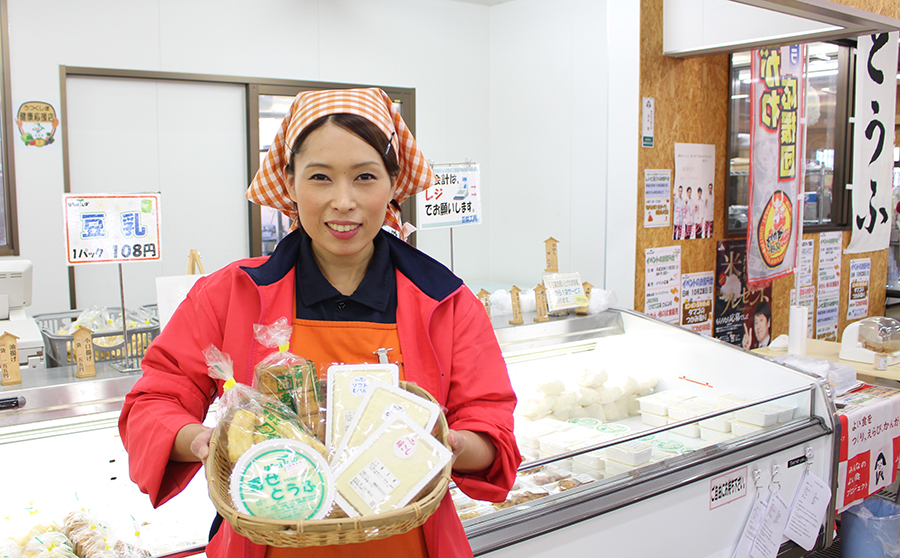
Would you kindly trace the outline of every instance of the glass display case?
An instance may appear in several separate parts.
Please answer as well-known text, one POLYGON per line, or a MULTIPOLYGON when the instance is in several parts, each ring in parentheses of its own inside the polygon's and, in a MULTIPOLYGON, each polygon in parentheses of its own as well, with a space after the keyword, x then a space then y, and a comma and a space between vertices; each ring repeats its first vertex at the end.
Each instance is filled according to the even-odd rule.
MULTIPOLYGON (((604 555, 731 557, 755 499, 778 487, 789 503, 803 474, 809 470, 834 488, 838 438, 834 406, 825 385, 818 379, 764 357, 630 311, 610 310, 595 315, 557 317, 538 324, 526 312, 524 325, 510 326, 506 315, 492 319, 517 394, 516 435, 524 457, 517 484, 505 503, 474 502, 452 487, 451 491, 476 556, 558 556, 561 550, 586 555, 602 546, 604 555)), ((156 510, 128 477, 127 456, 118 437, 117 420, 123 398, 139 374, 120 374, 99 362, 97 378, 76 379, 73 367, 23 370, 23 385, 0 387, 0 399, 11 404, 0 412, 0 477, 5 479, 0 538, 23 536, 34 524, 61 520, 71 510, 87 507, 121 530, 135 529, 153 556, 202 553, 214 512, 203 475, 197 475, 183 492, 156 510)), ((793 542, 784 541, 781 556, 804 554, 793 542)), ((832 529, 821 529, 817 546, 830 545, 832 529)), ((823 524, 833 525, 833 503, 823 524)))
MULTIPOLYGON (((834 487, 837 462, 836 411, 827 387, 813 376, 707 337, 627 311, 612 310, 595 315, 567 317, 544 323, 509 326, 499 317, 493 321, 519 401, 516 412, 516 436, 525 459, 511 497, 502 504, 477 503, 454 492, 458 509, 476 555, 505 556, 558 556, 561 551, 582 555, 601 547, 605 555, 731 557, 756 498, 778 489, 789 503, 807 470, 834 487)), ((780 556, 803 555, 804 551, 785 538, 780 556)), ((820 529, 818 547, 830 546, 832 529, 820 529)), ((834 508, 832 503, 823 525, 833 525, 834 508)))

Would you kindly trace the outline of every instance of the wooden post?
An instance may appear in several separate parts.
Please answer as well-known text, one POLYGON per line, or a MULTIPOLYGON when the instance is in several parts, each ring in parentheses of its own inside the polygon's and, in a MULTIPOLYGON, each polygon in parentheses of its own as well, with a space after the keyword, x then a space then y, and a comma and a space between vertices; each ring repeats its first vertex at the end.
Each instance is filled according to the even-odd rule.
POLYGON ((546 289, 542 284, 538 284, 534 289, 535 295, 537 315, 534 319, 535 322, 544 322, 549 320, 548 313, 548 303, 546 289))
POLYGON ((76 377, 81 378, 92 377, 96 376, 93 345, 92 340, 92 330, 88 328, 80 327, 73 333, 73 354, 76 365, 76 377))
POLYGON ((0 385, 5 385, 22 384, 19 364, 17 342, 18 337, 8 332, 5 332, 0 338, 0 385))
POLYGON ((554 273, 558 272, 558 252, 557 247, 558 241, 552 237, 550 237, 544 241, 545 247, 546 266, 545 271, 554 273))
POLYGON ((515 284, 510 291, 513 314, 513 319, 509 321, 509 324, 516 325, 523 323, 523 318, 521 306, 521 302, 519 294, 521 291, 515 284))
POLYGON ((189 255, 189 260, 187 270, 187 275, 192 275, 197 274, 198 269, 200 274, 205 274, 199 254, 196 249, 191 249, 189 255))
MULTIPOLYGON (((583 282, 582 284, 584 292, 589 304, 591 292, 592 286, 589 282, 583 282)), ((588 304, 576 308, 576 315, 588 315, 588 304)))
POLYGON ((482 303, 487 313, 489 320, 491 317, 491 308, 490 297, 491 293, 484 289, 481 289, 479 293, 477 293, 477 297, 482 303))

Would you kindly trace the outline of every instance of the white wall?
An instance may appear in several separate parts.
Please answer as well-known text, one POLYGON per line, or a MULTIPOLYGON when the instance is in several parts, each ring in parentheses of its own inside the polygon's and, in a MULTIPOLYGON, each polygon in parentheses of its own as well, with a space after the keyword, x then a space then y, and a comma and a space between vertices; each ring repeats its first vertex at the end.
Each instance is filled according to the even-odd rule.
MULTIPOLYGON (((12 99, 14 106, 26 100, 43 100, 60 107, 59 65, 377 84, 416 88, 417 137, 426 156, 435 163, 471 160, 481 163, 485 225, 457 228, 453 237, 455 271, 469 282, 537 284, 543 265, 543 240, 550 235, 560 240, 561 270, 581 271, 583 279, 602 287, 605 280, 607 177, 623 159, 607 162, 609 105, 616 95, 629 95, 637 115, 637 85, 609 93, 609 29, 638 37, 638 22, 631 16, 626 27, 607 19, 607 10, 638 11, 639 7, 616 8, 587 0, 518 0, 490 7, 449 0, 271 0, 266 2, 153 0, 139 3, 104 0, 48 0, 40 4, 41 26, 34 26, 35 4, 28 0, 8 0, 12 99)), ((63 174, 61 141, 46 149, 15 147, 21 257, 34 261, 35 284, 31 314, 68 309, 68 281, 63 255, 62 211, 63 174)), ((450 264, 449 231, 416 232, 421 249, 450 264)), ((636 84, 638 51, 617 53, 625 70, 624 82, 636 84)), ((628 282, 633 282, 634 243, 621 263, 628 282)), ((128 98, 110 109, 128 130, 128 98)), ((635 167, 630 167, 622 190, 635 190, 635 167)), ((163 222, 167 230, 184 224, 163 222)), ((636 157, 636 115, 633 148, 636 157)))

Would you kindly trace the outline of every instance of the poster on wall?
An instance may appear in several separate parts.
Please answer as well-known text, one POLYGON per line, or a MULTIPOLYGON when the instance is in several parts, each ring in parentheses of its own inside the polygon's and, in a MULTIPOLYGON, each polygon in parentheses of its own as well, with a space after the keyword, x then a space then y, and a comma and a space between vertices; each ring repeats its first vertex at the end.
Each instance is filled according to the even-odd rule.
POLYGON ((422 229, 433 229, 480 224, 482 220, 482 214, 479 163, 464 163, 462 164, 437 164, 432 166, 435 176, 435 184, 424 191, 416 194, 417 212, 417 228, 422 229))
POLYGON ((19 137, 24 146, 29 147, 41 148, 53 145, 55 141, 55 137, 60 123, 56 109, 49 103, 42 101, 27 101, 20 104, 15 116, 15 122, 19 132, 19 137))
POLYGON ((850 254, 888 249, 890 238, 892 205, 892 179, 896 92, 897 82, 895 78, 898 65, 898 32, 859 36, 858 43, 856 74, 856 88, 853 165, 851 240, 845 251, 850 254))
POLYGON ((140 193, 136 194, 62 194, 67 261, 68 265, 135 262, 140 261, 156 261, 161 259, 159 193, 140 193))
POLYGON ((771 334, 771 312, 772 288, 771 283, 762 289, 749 291, 746 284, 746 243, 742 239, 717 242, 717 256, 714 287, 714 314, 713 319, 714 337, 728 343, 748 349, 759 348, 761 341, 767 344, 771 334))
POLYGON ((668 227, 670 223, 670 205, 671 171, 667 169, 655 170, 645 169, 644 174, 644 228, 659 227, 668 227))
POLYGON ((681 286, 681 326, 707 336, 712 336, 713 297, 714 295, 715 271, 683 274, 681 286))
POLYGON ((854 320, 866 317, 868 314, 869 292, 871 265, 871 258, 850 259, 848 308, 847 315, 847 320, 854 320))
POLYGON ((715 145, 675 143, 675 177, 673 185, 673 212, 681 210, 680 215, 676 214, 673 220, 673 240, 712 238, 714 213, 715 145))
POLYGON ((651 248, 645 250, 645 289, 644 314, 662 321, 676 325, 680 323, 680 310, 679 297, 681 286, 681 246, 672 246, 671 247, 651 248))
POLYGON ((813 285, 814 254, 815 242, 812 238, 808 240, 802 240, 800 244, 800 249, 798 261, 798 271, 797 284, 801 287, 805 287, 813 285))
POLYGON ((804 83, 805 45, 786 46, 751 51, 750 185, 748 219, 747 254, 748 285, 753 287, 792 273, 796 263, 798 238, 798 193, 801 186, 803 154, 801 119, 804 109, 804 83))
POLYGON ((772 284, 768 283, 765 287, 755 290, 746 290, 744 296, 744 317, 742 347, 748 350, 768 346, 771 341, 772 325, 772 284))
POLYGON ((841 265, 843 233, 839 231, 820 233, 819 238, 819 255, 816 309, 816 339, 838 341, 838 328, 839 314, 841 265))

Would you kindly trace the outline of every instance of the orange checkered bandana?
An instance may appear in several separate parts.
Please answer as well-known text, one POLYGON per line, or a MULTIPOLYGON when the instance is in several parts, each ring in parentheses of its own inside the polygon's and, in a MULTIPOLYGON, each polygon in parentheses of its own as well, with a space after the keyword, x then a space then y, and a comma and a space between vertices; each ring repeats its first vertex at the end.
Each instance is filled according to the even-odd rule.
MULTIPOLYGON (((299 227, 297 207, 288 194, 291 184, 285 169, 291 157, 290 148, 302 130, 320 117, 333 114, 348 113, 362 116, 378 126, 390 140, 399 162, 400 171, 395 180, 393 200, 399 205, 409 197, 434 185, 435 177, 428 163, 418 148, 415 140, 387 93, 377 88, 301 92, 296 97, 260 168, 245 195, 249 200, 260 205, 271 207, 288 216, 292 221, 292 228, 299 227)), ((392 204, 387 209, 384 223, 397 231, 401 231, 400 210, 392 204)))

